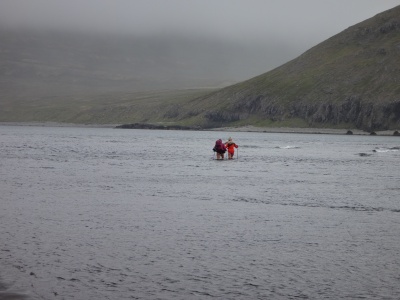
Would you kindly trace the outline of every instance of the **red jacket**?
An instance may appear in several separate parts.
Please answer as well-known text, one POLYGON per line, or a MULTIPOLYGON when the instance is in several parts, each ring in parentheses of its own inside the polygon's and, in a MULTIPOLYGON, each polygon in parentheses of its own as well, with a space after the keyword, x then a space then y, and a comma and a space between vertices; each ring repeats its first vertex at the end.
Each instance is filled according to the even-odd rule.
POLYGON ((229 153, 234 153, 234 149, 239 147, 237 146, 239 145, 237 145, 234 143, 226 143, 225 145, 227 148, 229 153))

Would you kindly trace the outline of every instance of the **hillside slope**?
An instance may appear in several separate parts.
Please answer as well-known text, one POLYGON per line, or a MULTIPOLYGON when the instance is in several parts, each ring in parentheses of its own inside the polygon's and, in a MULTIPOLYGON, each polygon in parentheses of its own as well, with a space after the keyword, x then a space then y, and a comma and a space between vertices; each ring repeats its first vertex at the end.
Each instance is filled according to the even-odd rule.
POLYGON ((222 89, 210 95, 192 100, 188 105, 188 110, 180 115, 182 119, 189 119, 208 127, 250 124, 264 126, 329 127, 351 127, 366 130, 379 130, 400 128, 400 5, 349 28, 314 47, 295 59, 269 72, 241 83, 222 89))
POLYGON ((86 123, 159 122, 166 118, 169 122, 176 112, 187 100, 261 73, 267 68, 279 65, 279 61, 273 61, 263 49, 268 49, 268 53, 278 54, 283 63, 288 57, 294 57, 295 50, 285 51, 281 49, 292 49, 278 40, 270 45, 265 43, 248 45, 227 39, 219 39, 202 36, 164 35, 140 36, 61 31, 0 27, 0 122, 61 122, 86 123))

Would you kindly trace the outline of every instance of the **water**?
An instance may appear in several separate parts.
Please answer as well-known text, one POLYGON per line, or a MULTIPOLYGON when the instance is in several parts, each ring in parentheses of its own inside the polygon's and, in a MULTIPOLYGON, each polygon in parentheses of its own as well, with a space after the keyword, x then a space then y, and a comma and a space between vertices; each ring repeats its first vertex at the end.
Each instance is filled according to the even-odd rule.
POLYGON ((130 130, 96 128, 0 126, 0 278, 6 289, 32 299, 363 299, 400 299, 400 204, 399 139, 395 137, 252 133, 130 130), (212 150, 216 139, 230 137, 240 146, 233 161, 215 161, 212 150))

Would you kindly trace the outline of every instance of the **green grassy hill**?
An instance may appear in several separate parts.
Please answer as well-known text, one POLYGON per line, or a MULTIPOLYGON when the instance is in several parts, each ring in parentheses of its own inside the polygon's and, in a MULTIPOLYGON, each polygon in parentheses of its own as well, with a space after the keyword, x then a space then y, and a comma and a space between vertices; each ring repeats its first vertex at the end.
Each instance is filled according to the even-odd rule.
POLYGON ((251 124, 261 126, 273 126, 358 128, 366 130, 378 130, 400 128, 400 5, 374 17, 351 27, 314 47, 295 59, 269 72, 249 80, 220 90, 210 95, 193 100, 188 106, 193 106, 182 119, 193 119, 193 122, 202 122, 203 126, 226 126, 251 124))
POLYGON ((181 107, 190 100, 208 94, 211 89, 187 89, 183 90, 162 90, 138 92, 117 92, 98 94, 82 94, 78 96, 68 97, 64 95, 47 97, 37 97, 23 101, 4 100, 0 101, 0 122, 51 122, 85 124, 112 124, 137 123, 164 124, 185 124, 188 122, 182 121, 177 122, 176 117, 179 113, 181 107))
MULTIPOLYGON (((52 121, 57 122, 120 123, 128 121, 137 122, 157 122, 166 116, 174 116, 176 107, 180 107, 185 100, 202 95, 215 88, 229 85, 261 72, 255 72, 254 66, 261 67, 253 62, 266 56, 255 46, 243 45, 233 41, 205 37, 165 36, 141 36, 96 34, 15 28, 0 28, 0 122, 41 122, 52 121)), ((281 45, 271 47, 272 52, 279 52, 281 45)))
POLYGON ((199 40, 175 37, 151 37, 92 35, 80 33, 44 31, 0 28, 0 122, 61 122, 84 123, 120 123, 132 121, 145 122, 149 121, 156 122, 163 119, 164 114, 171 116, 177 104, 206 93, 214 87, 221 87, 237 81, 222 76, 224 67, 232 57, 224 59, 223 52, 232 47, 229 43, 203 39, 199 40))

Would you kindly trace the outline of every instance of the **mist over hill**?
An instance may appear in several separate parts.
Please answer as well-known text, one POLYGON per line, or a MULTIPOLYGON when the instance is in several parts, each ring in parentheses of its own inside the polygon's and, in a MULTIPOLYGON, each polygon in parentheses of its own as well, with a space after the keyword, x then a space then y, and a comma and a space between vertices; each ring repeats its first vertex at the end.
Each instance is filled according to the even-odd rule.
POLYGON ((51 97, 60 95, 95 94, 100 92, 125 91, 133 92, 158 89, 174 89, 225 86, 265 72, 266 68, 273 68, 295 56, 283 42, 273 41, 267 47, 265 43, 248 45, 226 40, 196 36, 191 37, 175 35, 143 36, 117 35, 55 31, 43 31, 23 29, 12 29, 2 28, 0 32, 0 88, 10 97, 22 98, 26 95, 51 97), (282 61, 271 61, 278 54, 282 61))
POLYGON ((141 120, 162 119, 156 112, 160 110, 156 105, 168 106, 168 101, 179 101, 203 94, 211 89, 220 88, 264 72, 266 68, 273 68, 295 56, 295 50, 280 40, 247 44, 227 39, 219 39, 199 35, 193 36, 173 34, 141 35, 100 33, 28 28, 15 28, 1 26, 0 34, 0 121, 30 122, 28 121, 83 122, 95 123, 102 122, 118 123, 137 118, 141 120), (142 101, 150 97, 157 97, 151 101, 142 101), (123 109, 127 104, 136 107, 123 109), (113 113, 117 108, 118 114, 113 113))
POLYGON ((330 127, 346 127, 373 130, 395 129, 400 127, 400 5, 353 26, 317 45, 293 60, 271 71, 251 79, 220 90, 212 94, 192 101, 192 108, 183 119, 194 119, 206 126, 219 126, 253 124, 261 126, 330 127))

